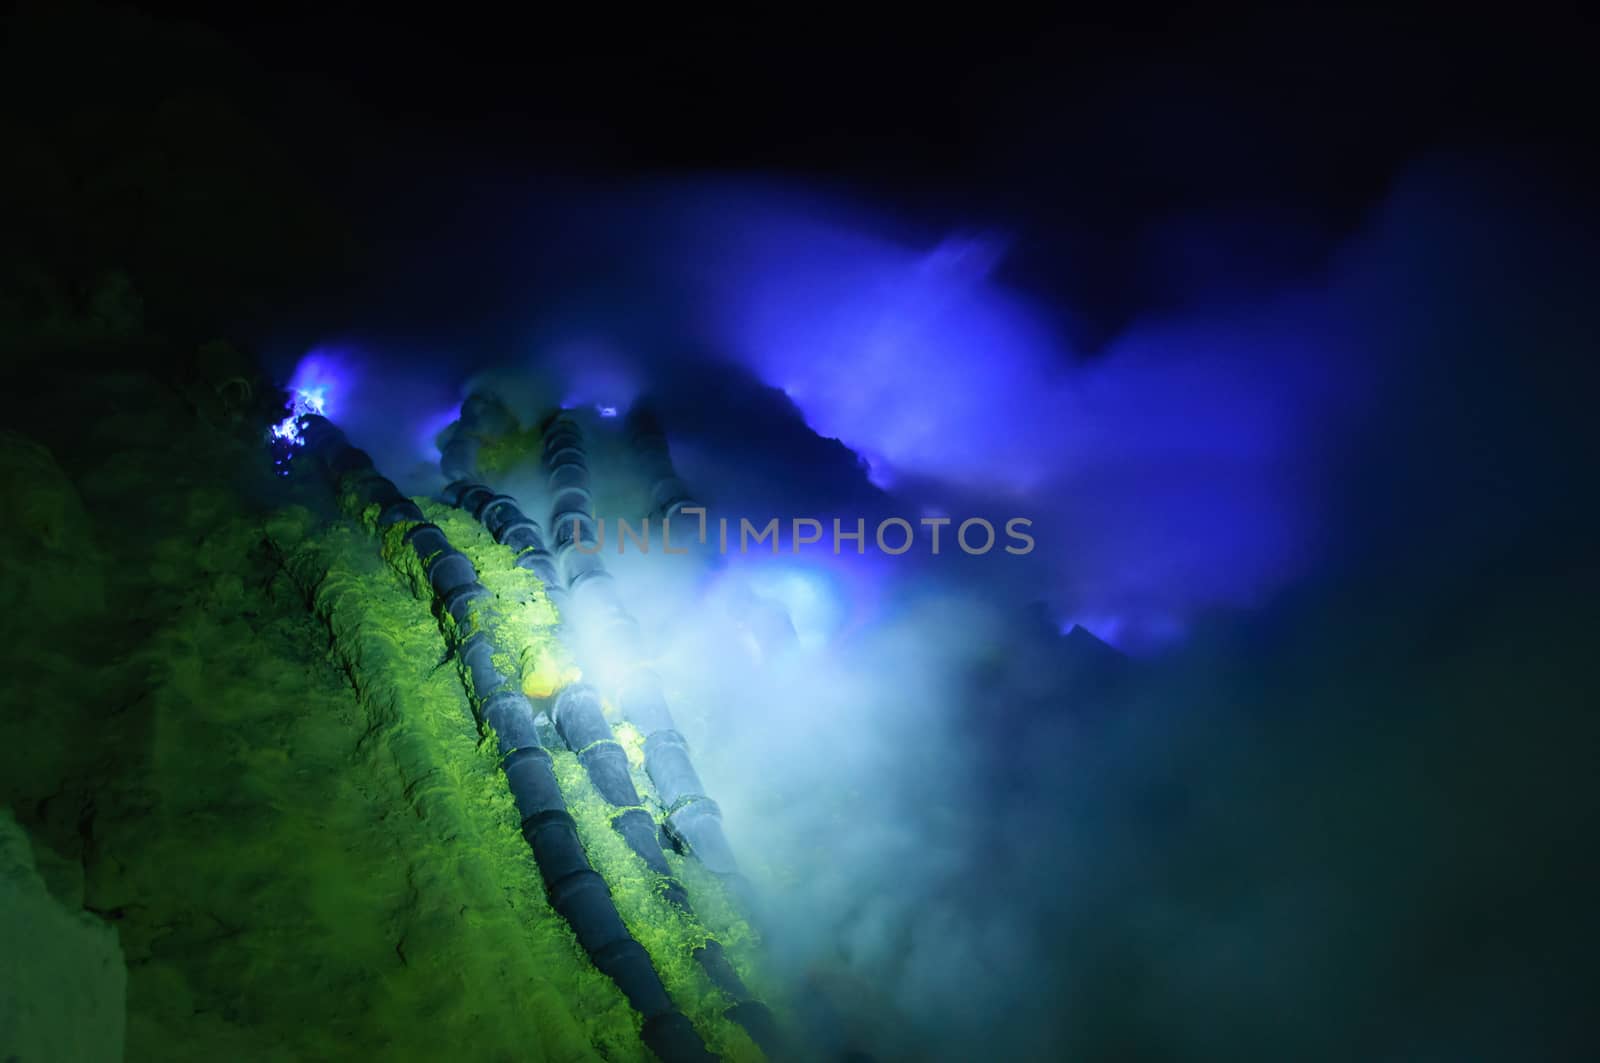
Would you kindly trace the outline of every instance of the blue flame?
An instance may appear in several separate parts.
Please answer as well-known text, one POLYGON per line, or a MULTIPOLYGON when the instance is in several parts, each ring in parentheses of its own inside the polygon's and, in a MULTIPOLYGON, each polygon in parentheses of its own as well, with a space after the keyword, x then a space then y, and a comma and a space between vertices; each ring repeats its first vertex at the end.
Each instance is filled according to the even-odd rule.
POLYGON ((312 405, 306 412, 335 417, 333 400, 336 394, 342 399, 351 390, 350 385, 356 375, 351 353, 320 346, 305 354, 296 366, 287 386, 295 401, 303 400, 312 405))
MULTIPOLYGON (((1072 313, 1015 289, 999 270, 1009 248, 1004 234, 955 233, 940 241, 850 208, 752 188, 742 197, 686 196, 674 262, 697 332, 783 396, 814 434, 838 441, 857 455, 865 478, 909 512, 934 502, 954 515, 990 510, 1033 519, 1039 547, 1031 561, 985 570, 1018 594, 1045 598, 1059 617, 1083 618, 1096 634, 1131 647, 1181 642, 1192 620, 1210 610, 1255 607, 1311 572, 1326 554, 1334 525, 1330 488, 1344 441, 1357 437, 1378 379, 1371 350, 1385 322, 1354 322, 1348 309, 1371 301, 1352 285, 1367 282, 1348 264, 1315 281, 1275 288, 1251 306, 1228 303, 1139 318, 1089 352, 1073 344, 1072 313)), ((1379 231, 1370 239, 1388 247, 1393 235, 1379 231)))
POLYGON ((311 415, 330 416, 331 397, 341 376, 349 377, 348 369, 339 363, 338 358, 319 348, 307 353, 297 365, 288 385, 289 397, 285 404, 286 416, 270 428, 270 441, 278 452, 274 463, 281 475, 288 475, 287 465, 295 449, 304 444, 303 419, 311 415))
POLYGON ((295 446, 302 445, 304 441, 301 426, 302 419, 312 414, 321 415, 326 414, 326 386, 315 388, 294 390, 286 407, 289 411, 288 415, 271 429, 273 438, 295 446))
POLYGON ((311 414, 322 415, 326 410, 326 397, 324 388, 294 390, 287 404, 288 414, 270 429, 271 441, 279 452, 274 461, 280 475, 288 475, 287 466, 295 448, 304 445, 303 419, 311 414))

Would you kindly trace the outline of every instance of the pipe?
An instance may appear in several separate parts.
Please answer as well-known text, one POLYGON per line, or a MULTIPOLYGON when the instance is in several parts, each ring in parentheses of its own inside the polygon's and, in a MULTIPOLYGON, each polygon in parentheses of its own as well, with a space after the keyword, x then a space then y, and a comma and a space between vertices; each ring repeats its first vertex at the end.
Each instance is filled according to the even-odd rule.
MULTIPOLYGON (((660 843, 658 826, 637 793, 626 755, 602 709, 599 693, 591 684, 577 682, 557 693, 550 714, 559 737, 578 757, 598 795, 616 810, 610 824, 648 868, 665 878, 663 897, 687 915, 694 915, 687 893, 671 872, 660 843)), ((523 513, 514 499, 470 478, 477 473, 476 467, 456 470, 466 475, 445 487, 443 499, 478 519, 497 541, 517 551, 513 564, 529 571, 545 583, 547 593, 561 585, 554 558, 545 547, 539 525, 523 513)), ((774 1017, 764 1004, 753 998, 717 941, 709 938, 692 953, 714 985, 735 1002, 727 1012, 768 1055, 778 1055, 780 1039, 774 1017)), ((462 405, 459 434, 477 439, 489 428, 480 422, 491 400, 475 395, 462 405)), ((605 587, 610 590, 610 575, 601 570, 585 570, 605 587)), ((568 502, 581 505, 583 500, 574 495, 568 502)))
POLYGON ((641 460, 641 467, 651 483, 652 515, 668 519, 684 508, 696 504, 686 484, 678 475, 672 462, 669 445, 660 420, 648 406, 637 404, 630 409, 623 424, 630 445, 641 460))
MULTIPOLYGON (((626 755, 602 712, 598 692, 586 682, 567 686, 556 697, 549 716, 564 743, 577 754, 597 792, 618 811, 611 825, 650 869, 668 879, 664 891, 669 900, 681 906, 687 902, 682 885, 673 878, 659 842, 655 821, 644 807, 633 783, 626 755)), ((443 499, 478 519, 496 540, 517 552, 513 564, 534 574, 555 596, 559 610, 566 602, 552 556, 544 546, 538 523, 526 517, 511 496, 494 493, 487 485, 460 479, 444 488, 443 499)), ((464 407, 462 424, 467 424, 468 410, 464 407)))
MULTIPOLYGON (((672 461, 664 426, 654 410, 642 402, 632 407, 623 422, 629 443, 640 469, 651 485, 652 509, 649 514, 665 520, 687 508, 705 505, 695 501, 685 481, 679 476, 672 461)), ((766 654, 781 655, 794 649, 800 641, 791 615, 783 604, 747 592, 740 611, 741 621, 766 654)), ((681 761, 663 754, 662 773, 685 794, 700 793, 699 783, 685 750, 681 761)), ((812 1006, 819 1009, 807 1025, 815 1029, 837 1031, 841 1024, 835 1006, 814 992, 805 994, 812 1006)), ((653 689, 636 692, 631 701, 635 712, 660 699, 660 713, 665 713, 665 703, 656 680, 653 689)), ((872 1063, 872 1056, 858 1049, 847 1049, 840 1058, 848 1063, 872 1063)), ((835 1042, 823 1051, 835 1056, 842 1046, 835 1042)))
MULTIPOLYGON (((511 549, 515 555, 514 566, 530 572, 544 584, 545 591, 563 616, 567 605, 565 589, 556 569, 554 557, 546 547, 542 530, 538 523, 525 515, 512 496, 496 493, 486 485, 476 481, 476 439, 473 437, 471 464, 458 464, 465 459, 463 450, 457 450, 449 464, 442 456, 440 465, 447 472, 454 471, 461 474, 442 491, 442 497, 448 504, 464 510, 480 521, 498 543, 511 549)), ((454 440, 446 449, 455 446, 454 440)))
POLYGON ((619 701, 621 711, 645 736, 645 768, 667 810, 663 826, 676 845, 729 882, 746 900, 749 894, 722 828, 720 807, 706 795, 690 758, 687 743, 675 725, 658 677, 640 665, 638 626, 618 598, 598 549, 582 431, 574 420, 559 413, 548 420, 544 438, 543 458, 551 497, 551 524, 555 528, 557 568, 566 580, 581 636, 591 646, 601 641, 625 662, 619 701))
POLYGON ((302 420, 306 454, 321 468, 351 512, 365 513, 370 505, 378 505, 377 525, 412 524, 402 538, 420 563, 439 614, 450 618, 448 639, 461 664, 475 712, 497 735, 501 765, 552 906, 566 920, 595 966, 614 981, 643 1020, 642 1040, 665 1063, 703 1063, 714 1059, 686 1016, 674 1006, 645 949, 628 933, 602 877, 591 866, 553 772, 550 754, 540 743, 532 705, 520 689, 518 677, 499 670, 493 662, 499 622, 483 605, 490 597, 467 556, 452 548, 443 531, 427 521, 419 508, 377 472, 369 455, 350 445, 340 430, 325 418, 313 414, 302 420))
MULTIPOLYGON (((702 507, 674 466, 664 426, 655 411, 643 402, 635 404, 624 418, 624 428, 637 465, 650 484, 652 507, 649 516, 668 519, 686 508, 702 507)), ((755 638, 764 655, 781 656, 798 647, 798 634, 788 609, 778 602, 747 591, 736 607, 743 627, 755 638)), ((664 749, 660 755, 662 774, 685 795, 702 792, 685 749, 681 761, 664 749)), ((806 1025, 814 1029, 837 1031, 841 1023, 834 1007, 814 993, 805 994, 813 1006, 820 1009, 806 1025)), ((637 691, 631 700, 635 713, 660 700, 660 712, 665 715, 665 700, 653 675, 646 680, 654 689, 637 691)), ((861 1050, 846 1050, 841 1058, 852 1063, 872 1063, 872 1057, 861 1050)), ((836 1056, 841 1045, 832 1042, 823 1052, 836 1056)))

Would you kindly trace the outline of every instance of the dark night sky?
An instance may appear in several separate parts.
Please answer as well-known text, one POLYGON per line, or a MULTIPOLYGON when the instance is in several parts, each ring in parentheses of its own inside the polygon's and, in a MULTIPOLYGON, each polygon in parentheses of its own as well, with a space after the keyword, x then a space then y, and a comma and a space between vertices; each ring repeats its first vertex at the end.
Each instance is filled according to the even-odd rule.
MULTIPOLYGON (((219 28, 275 75, 312 74, 338 83, 389 123, 507 159, 629 172, 660 168, 765 168, 996 185, 1030 148, 1131 145, 1168 130, 1149 124, 1159 115, 1205 122, 1186 133, 1197 140, 1226 126, 1255 136, 1264 168, 1252 187, 1229 187, 1236 197, 1287 178, 1290 197, 1347 204, 1353 179, 1371 190, 1375 171, 1445 135, 1542 137, 1562 130, 1583 63, 1583 41, 1560 23, 1507 25, 1470 14, 1342 13, 1273 8, 1088 15, 974 26, 971 16, 824 25, 742 25, 719 19, 583 26, 535 17, 455 10, 449 17, 379 17, 338 7, 253 14, 187 4, 200 22, 219 28), (1142 95, 1150 105, 1141 113, 1122 108, 1142 95)), ((1144 176, 1173 198, 1222 195, 1203 172, 1144 176)), ((150 9, 183 12, 186 5, 152 5, 150 9)))
MULTIPOLYGON (((528 173, 599 177, 736 171, 784 174, 835 182, 904 210, 1018 226, 1028 234, 1009 264, 1013 279, 1086 309, 1088 343, 1167 293, 1152 289, 1136 250, 1141 231, 1164 216, 1249 207, 1332 237, 1348 233, 1406 162, 1438 147, 1488 149, 1563 169, 1577 161, 1578 102, 1585 80, 1585 36, 1564 21, 1520 13, 1518 23, 1465 11, 1332 12, 1284 5, 1179 10, 1122 9, 981 23, 973 16, 736 21, 719 17, 598 16, 581 23, 543 12, 461 8, 422 15, 381 14, 335 5, 244 10, 178 3, 147 8, 211 25, 253 58, 252 87, 324 179, 374 212, 380 230, 393 222, 381 213, 461 196, 463 174, 528 173)), ((1306 252, 1283 247, 1286 267, 1306 252)))

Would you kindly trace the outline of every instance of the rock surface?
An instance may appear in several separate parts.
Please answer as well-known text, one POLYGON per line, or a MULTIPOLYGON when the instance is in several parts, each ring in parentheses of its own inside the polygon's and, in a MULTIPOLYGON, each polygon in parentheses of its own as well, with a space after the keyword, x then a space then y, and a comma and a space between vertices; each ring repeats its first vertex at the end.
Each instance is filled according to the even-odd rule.
POLYGON ((86 910, 73 910, 52 896, 37 869, 30 840, 8 810, 0 810, 0 1058, 9 1063, 45 1063, 66 1060, 88 1062, 123 1060, 127 974, 116 929, 86 910))

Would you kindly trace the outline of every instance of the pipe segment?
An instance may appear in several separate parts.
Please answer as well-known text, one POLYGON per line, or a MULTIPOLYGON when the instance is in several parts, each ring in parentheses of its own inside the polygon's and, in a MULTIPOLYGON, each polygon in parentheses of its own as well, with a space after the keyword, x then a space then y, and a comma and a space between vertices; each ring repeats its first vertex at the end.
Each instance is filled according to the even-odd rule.
MULTIPOLYGON (((590 683, 570 684, 557 696, 553 714, 558 734, 579 758, 598 794, 613 807, 621 810, 612 820, 613 826, 652 870, 667 877, 663 897, 690 916, 694 911, 681 883, 672 878, 659 842, 659 832, 653 816, 640 803, 626 755, 603 714, 599 694, 590 683)), ((708 939, 692 953, 714 985, 735 1002, 725 1014, 743 1027, 767 1054, 776 1054, 780 1040, 775 1020, 764 1004, 754 999, 715 939, 708 939)))
MULTIPOLYGON (((600 694, 593 685, 581 682, 567 685, 554 698, 549 714, 560 739, 577 755, 598 795, 617 811, 611 825, 647 867, 663 877, 662 897, 689 915, 694 914, 684 886, 672 875, 660 843, 660 830, 636 790, 626 754, 604 714, 600 694)), ((471 478, 478 473, 474 467, 444 489, 443 499, 478 519, 497 541, 518 551, 515 564, 534 573, 550 591, 559 591, 561 578, 553 555, 545 549, 540 526, 521 511, 515 499, 471 478)), ((777 1054, 780 1039, 775 1018, 762 1002, 753 999, 718 942, 710 938, 692 953, 714 985, 735 1002, 725 1014, 744 1028, 768 1055, 777 1054)), ((588 516, 587 468, 582 451, 569 433, 562 434, 554 451, 561 494, 553 489, 553 511, 588 516)), ((629 629, 622 636, 637 636, 637 625, 620 609, 609 574, 604 569, 572 568, 573 572, 587 573, 586 611, 592 615, 597 594, 612 608, 603 612, 629 629)), ((472 438, 480 437, 485 427, 480 420, 486 405, 476 395, 463 405, 459 426, 472 438)), ((678 782, 673 801, 682 800, 684 785, 700 789, 684 750, 682 767, 672 765, 667 777, 678 782)), ((564 558, 582 557, 573 544, 584 541, 584 524, 567 537, 564 558)), ((730 852, 717 866, 733 866, 730 852)), ((637 637, 627 640, 637 653, 637 637)))
MULTIPOLYGON (((623 713, 647 736, 646 756, 659 797, 670 808, 676 808, 674 829, 711 869, 736 867, 720 828, 720 809, 705 795, 681 735, 676 730, 658 677, 642 668, 634 670, 621 695, 623 713)), ((650 488, 651 509, 648 515, 664 521, 688 508, 700 506, 674 466, 664 427, 654 410, 641 402, 630 409, 623 423, 631 451, 650 488)), ((764 651, 782 653, 798 644, 798 636, 788 609, 773 600, 752 600, 746 604, 747 624, 764 651)), ((730 874, 724 879, 753 913, 757 903, 741 876, 730 874)), ((854 1050, 846 1058, 871 1063, 871 1056, 854 1050)))
POLYGON ((686 484, 679 476, 673 464, 665 431, 655 412, 645 405, 634 405, 625 419, 624 427, 630 445, 641 461, 641 466, 651 485, 652 514, 666 520, 684 508, 697 505, 686 484))
POLYGON ((493 662, 497 620, 485 606, 490 598, 468 557, 452 547, 441 529, 426 521, 419 508, 376 471, 370 456, 350 445, 340 430, 325 418, 313 414, 302 421, 306 455, 322 469, 349 509, 363 514, 376 505, 378 526, 410 523, 401 540, 417 557, 441 617, 448 615, 451 646, 461 662, 475 711, 496 733, 501 765, 552 906, 566 920, 595 966, 614 981, 643 1020, 642 1040, 665 1063, 705 1063, 714 1059, 688 1019, 672 1002, 644 947, 627 931, 603 878, 591 866, 554 774, 550 754, 541 744, 531 701, 521 693, 518 677, 500 670, 493 662))
MULTIPOLYGON (((635 788, 624 751, 604 717, 598 692, 590 684, 571 684, 558 694, 550 711, 551 720, 563 742, 578 755, 598 793, 618 811, 611 824, 651 870, 667 878, 662 892, 674 903, 683 907, 687 900, 682 886, 672 875, 661 848, 654 819, 644 807, 635 788)), ((443 499, 476 517, 497 541, 514 549, 525 543, 514 564, 531 572, 564 599, 552 556, 544 548, 537 523, 527 518, 510 496, 497 494, 484 484, 462 479, 445 487, 443 499)), ((558 608, 567 603, 558 597, 558 608)))
POLYGON ((514 565, 531 573, 540 580, 559 613, 565 615, 567 603, 565 587, 558 574, 555 559, 546 545, 542 530, 538 523, 525 515, 511 496, 497 493, 487 486, 474 480, 476 464, 464 470, 464 475, 448 484, 440 495, 446 503, 464 510, 482 523, 497 543, 508 547, 516 554, 514 565))
POLYGON ((581 586, 590 595, 610 595, 610 576, 599 557, 599 533, 593 510, 586 459, 582 444, 582 434, 576 423, 566 418, 559 418, 545 428, 543 460, 550 497, 551 522, 559 573, 569 592, 575 595, 581 586))
MULTIPOLYGON (((592 543, 584 543, 588 554, 577 549, 585 534, 584 519, 590 519, 592 503, 581 427, 571 418, 559 413, 548 420, 544 436, 543 460, 551 493, 551 520, 558 540, 567 542, 559 569, 567 580, 583 642, 606 646, 606 656, 624 661, 620 710, 645 735, 645 768, 667 810, 663 827, 675 843, 724 879, 738 877, 738 868, 722 828, 720 808, 705 793, 690 759, 687 743, 676 727, 657 676, 642 667, 637 624, 617 597, 599 551, 592 543)), ((741 881, 734 887, 749 897, 741 881)))

